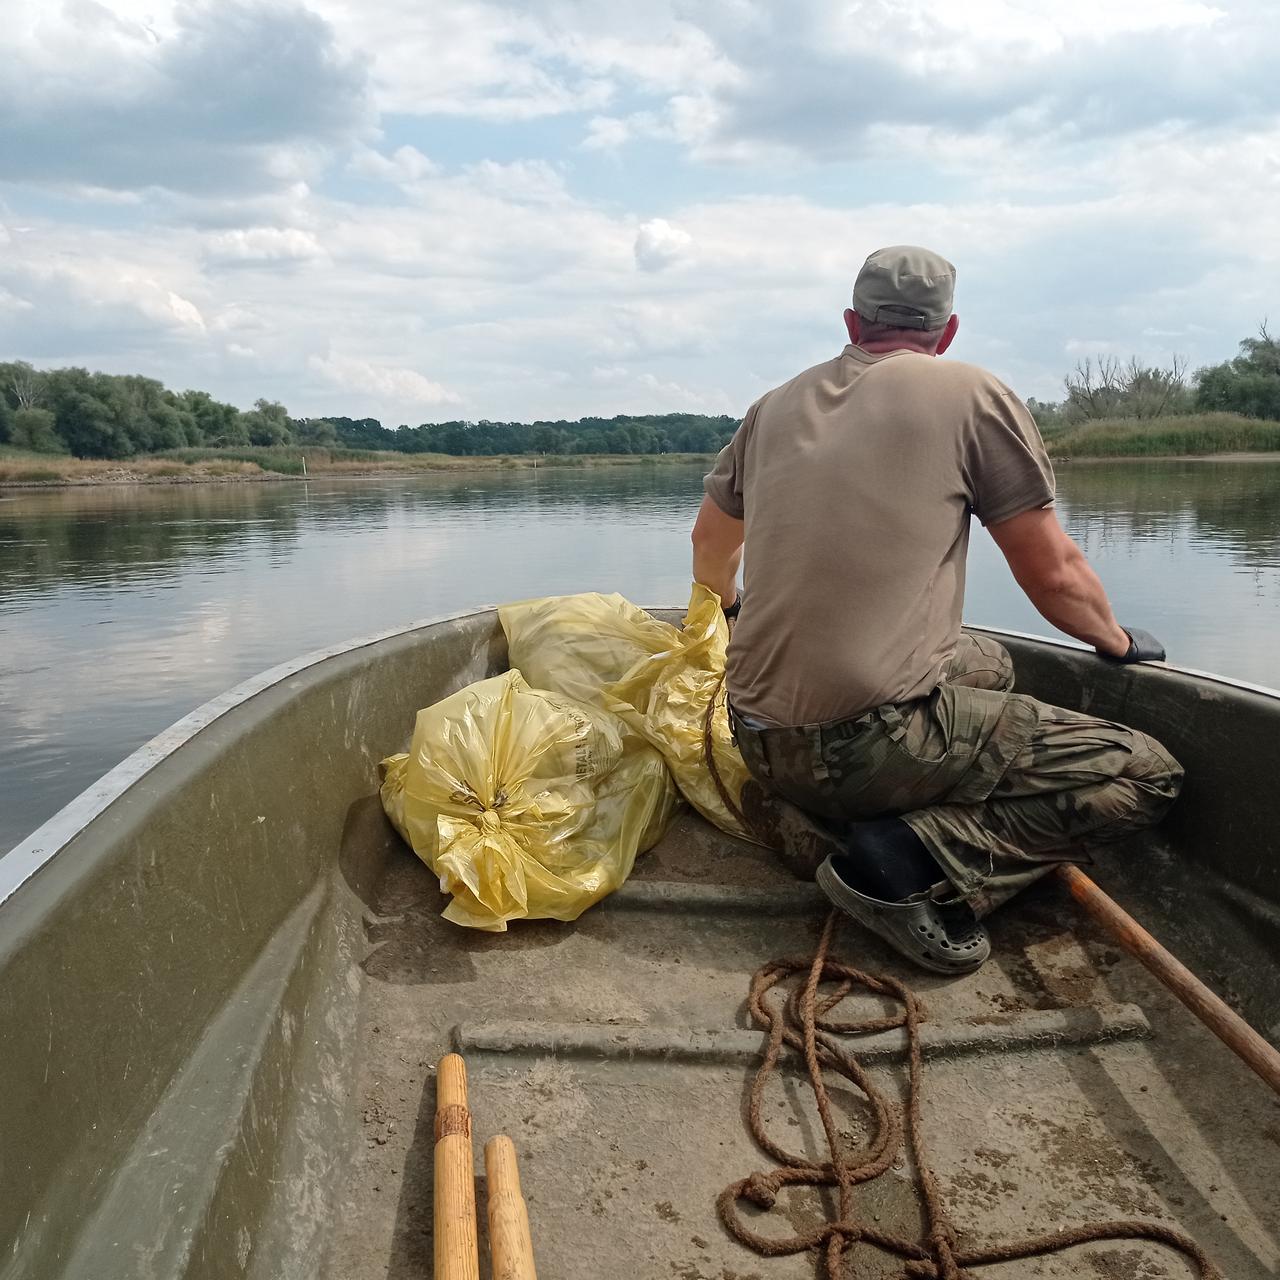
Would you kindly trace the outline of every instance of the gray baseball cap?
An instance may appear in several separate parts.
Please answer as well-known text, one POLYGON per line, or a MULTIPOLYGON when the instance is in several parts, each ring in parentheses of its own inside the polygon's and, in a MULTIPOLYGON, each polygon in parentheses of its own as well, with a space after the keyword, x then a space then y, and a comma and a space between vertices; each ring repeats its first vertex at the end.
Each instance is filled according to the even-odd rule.
POLYGON ((908 329, 931 330, 943 327, 952 313, 956 270, 953 264, 938 254, 918 246, 894 246, 877 250, 867 258, 855 282, 852 302, 854 310, 867 321, 908 329))

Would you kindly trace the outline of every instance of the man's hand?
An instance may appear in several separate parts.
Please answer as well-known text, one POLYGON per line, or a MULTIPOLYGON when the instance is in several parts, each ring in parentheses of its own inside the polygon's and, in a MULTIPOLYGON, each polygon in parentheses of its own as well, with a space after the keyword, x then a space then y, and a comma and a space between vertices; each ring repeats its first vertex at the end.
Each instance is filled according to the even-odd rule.
POLYGON ((692 534, 694 580, 718 593, 724 608, 731 609, 737 599, 737 572, 741 560, 745 523, 728 515, 709 497, 704 497, 692 534))
POLYGON ((1099 649, 1102 655, 1122 664, 1131 664, 1149 661, 1166 661, 1166 652, 1164 646, 1149 632, 1136 628, 1120 628, 1129 643, 1123 654, 1099 649))
POLYGON ((1095 644, 1096 650, 1100 656, 1117 661, 1129 661, 1128 655, 1133 643, 1132 639, 1128 631, 1117 624, 1114 632, 1106 641, 1095 644))

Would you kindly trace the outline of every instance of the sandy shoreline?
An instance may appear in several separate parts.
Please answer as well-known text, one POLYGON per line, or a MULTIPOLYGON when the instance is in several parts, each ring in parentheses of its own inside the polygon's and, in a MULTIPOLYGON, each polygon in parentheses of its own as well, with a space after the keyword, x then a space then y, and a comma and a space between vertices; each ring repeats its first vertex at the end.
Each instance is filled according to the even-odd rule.
POLYGON ((103 462, 99 467, 80 459, 73 464, 78 470, 45 477, 25 473, 53 472, 66 462, 62 459, 21 464, 23 469, 13 478, 0 477, 0 490, 35 490, 80 487, 300 482, 328 479, 406 478, 429 475, 470 474, 535 471, 539 470, 576 471, 610 467, 661 467, 674 465, 711 464, 713 454, 671 454, 663 455, 568 455, 563 458, 499 457, 464 457, 415 465, 347 464, 335 467, 318 466, 305 474, 289 474, 258 469, 226 469, 225 464, 187 464, 181 472, 170 466, 161 471, 138 468, 126 463, 103 462))
MULTIPOLYGON (((87 463, 86 471, 45 478, 0 478, 0 490, 17 491, 84 487, 264 483, 293 483, 327 479, 357 479, 546 470, 567 471, 603 468, 709 464, 714 455, 702 455, 571 455, 565 460, 500 457, 461 458, 425 464, 388 466, 351 464, 338 467, 319 467, 306 475, 257 470, 204 470, 202 464, 190 464, 183 473, 156 473, 117 463, 104 463, 99 470, 87 463)), ((1050 456, 1055 466, 1147 462, 1242 463, 1280 461, 1280 452, 1233 452, 1212 454, 1180 455, 1050 456)), ((55 470, 58 464, 31 464, 29 471, 55 470)))
POLYGON ((1206 463, 1219 462, 1280 462, 1280 451, 1236 451, 1211 454, 1083 456, 1065 456, 1051 455, 1051 460, 1055 465, 1064 464, 1077 465, 1122 462, 1190 462, 1206 463))

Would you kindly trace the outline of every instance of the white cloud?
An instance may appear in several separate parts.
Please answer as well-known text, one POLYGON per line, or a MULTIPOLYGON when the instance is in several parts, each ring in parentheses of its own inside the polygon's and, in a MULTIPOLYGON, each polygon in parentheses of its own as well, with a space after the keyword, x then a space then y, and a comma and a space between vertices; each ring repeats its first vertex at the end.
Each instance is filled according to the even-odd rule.
POLYGON ((147 373, 245 404, 266 394, 303 416, 347 412, 410 420, 457 415, 524 418, 669 407, 740 410, 763 389, 837 349, 852 276, 871 247, 906 240, 933 244, 959 263, 960 357, 987 363, 1026 394, 1053 397, 1079 349, 1157 354, 1167 342, 1198 364, 1225 357, 1275 304, 1280 256, 1280 102, 1271 77, 1280 39, 1261 0, 1088 0, 1051 10, 1036 0, 768 4, 739 0, 660 0, 635 10, 593 3, 382 0, 109 0, 60 6, 9 0, 0 48, 10 72, 0 90, 0 218, 11 236, 0 258, 0 344, 5 355, 147 373))
POLYGON ((754 164, 863 158, 876 128, 918 128, 964 139, 984 139, 997 132, 1019 140, 1091 138, 1136 133, 1176 120, 1203 129, 1276 111, 1273 72, 1280 36, 1266 0, 1236 0, 1228 7, 1185 0, 1116 4, 1101 0, 1050 9, 1040 0, 977 0, 959 7, 947 0, 922 0, 907 10, 896 0, 868 0, 840 7, 823 0, 799 0, 786 6, 718 4, 710 0, 681 10, 717 55, 711 76, 689 75, 667 89, 658 105, 625 115, 603 114, 589 121, 584 147, 615 148, 637 138, 674 138, 702 161, 754 164))
POLYGON ((217 333, 244 333, 264 329, 267 323, 262 316, 249 309, 235 303, 231 303, 220 308, 210 323, 211 331, 217 333))
POLYGON ((564 66, 542 22, 522 7, 463 1, 447 4, 423 4, 415 0, 386 0, 370 5, 356 5, 344 0, 316 0, 316 8, 340 35, 345 47, 357 50, 369 65, 379 108, 386 112, 459 115, 491 120, 524 120, 601 107, 610 99, 608 83, 578 68, 564 66))
POLYGON ((662 379, 651 373, 639 374, 635 381, 639 392, 636 402, 654 404, 661 407, 656 411, 669 411, 680 409, 711 414, 731 413, 739 407, 733 398, 722 390, 716 389, 709 392, 702 392, 673 381, 662 379))
POLYGON ((643 271, 656 272, 674 264, 687 255, 694 241, 689 233, 660 217, 644 223, 639 227, 634 244, 634 255, 637 266, 643 271))
POLYGON ((28 312, 34 309, 34 304, 27 299, 12 292, 6 288, 0 287, 0 312, 7 311, 13 313, 28 312))
MULTIPOLYGON (((163 318, 172 317, 178 328, 202 332, 207 328, 200 310, 189 300, 170 290, 166 290, 158 314, 163 318)), ((144 313, 152 314, 145 291, 155 287, 155 282, 149 280, 137 281, 126 277, 122 282, 127 288, 140 284, 143 288, 143 299, 141 303, 144 313)))
POLYGON ((6 0, 0 47, 6 73, 0 81, 0 150, 5 156, 5 177, 53 186, 92 196, 96 191, 136 192, 152 187, 208 193, 279 188, 315 171, 332 148, 350 143, 368 129, 364 64, 336 47, 331 29, 307 7, 279 0, 158 0, 144 9, 131 3, 46 4, 43 0, 6 0))
POLYGON ((202 339, 208 329, 201 305, 202 286, 198 270, 187 259, 188 245, 158 246, 153 240, 37 223, 15 229, 13 242, 0 262, 0 288, 23 302, 20 315, 0 313, 0 350, 21 351, 39 360, 59 351, 83 352, 82 341, 108 335, 112 348, 136 349, 139 344, 191 343, 202 339))
POLYGON ((581 144, 584 149, 606 151, 615 150, 633 138, 636 133, 634 119, 605 116, 595 116, 588 122, 588 132, 581 144))
POLYGON ((625 88, 660 93, 679 92, 692 83, 708 87, 734 82, 738 73, 711 33, 692 17, 677 15, 678 6, 658 0, 635 10, 600 3, 563 5, 556 0, 528 0, 520 5, 463 0, 444 5, 395 0, 357 6, 346 0, 315 0, 315 7, 340 34, 344 43, 367 58, 379 107, 388 112, 463 116, 492 121, 526 121, 551 116, 602 110, 625 88))
POLYGON ((292 227, 253 227, 217 233, 208 237, 208 256, 214 260, 238 263, 298 262, 323 256, 324 251, 315 233, 292 227))
POLYGON ((440 170, 430 159, 415 147, 404 144, 388 154, 369 147, 359 147, 348 162, 348 169, 353 173, 398 184, 412 183, 436 175, 440 170))
POLYGON ((562 175, 550 164, 541 160, 522 160, 509 163, 499 163, 486 159, 466 167, 464 177, 467 186, 477 192, 522 202, 545 203, 561 203, 566 201, 567 195, 562 175))
POLYGON ((1064 345, 1064 351, 1070 356, 1080 358, 1115 355, 1122 354, 1124 349, 1121 345, 1109 340, 1098 338, 1074 338, 1068 338, 1064 345))
POLYGON ((460 396, 412 369, 378 365, 362 359, 331 354, 324 357, 313 355, 308 362, 311 368, 344 390, 365 393, 383 402, 406 406, 420 407, 460 403, 460 396))
POLYGON ((732 414, 742 408, 733 397, 721 388, 701 390, 659 377, 651 372, 640 372, 623 365, 594 366, 590 375, 593 382, 609 389, 610 412, 643 414, 686 411, 713 415, 732 414))

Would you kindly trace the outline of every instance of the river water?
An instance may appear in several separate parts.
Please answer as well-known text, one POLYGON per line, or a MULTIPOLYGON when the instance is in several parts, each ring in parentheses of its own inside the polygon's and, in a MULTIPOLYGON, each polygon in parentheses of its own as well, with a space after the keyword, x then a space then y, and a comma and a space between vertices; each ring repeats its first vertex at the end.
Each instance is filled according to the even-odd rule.
MULTIPOLYGON (((392 479, 64 489, 0 495, 0 851, 6 850, 142 742, 202 702, 259 670, 326 644, 449 612, 522 597, 588 590, 620 591, 641 604, 683 604, 689 592, 689 528, 701 496, 699 467, 657 465, 589 470, 548 470, 392 479)), ((1280 462, 1070 464, 1060 468, 1060 513, 1107 583, 1120 619, 1156 632, 1178 663, 1276 687, 1280 678, 1280 462)), ((1050 635, 1014 584, 989 538, 975 529, 966 612, 967 621, 1050 635)))

